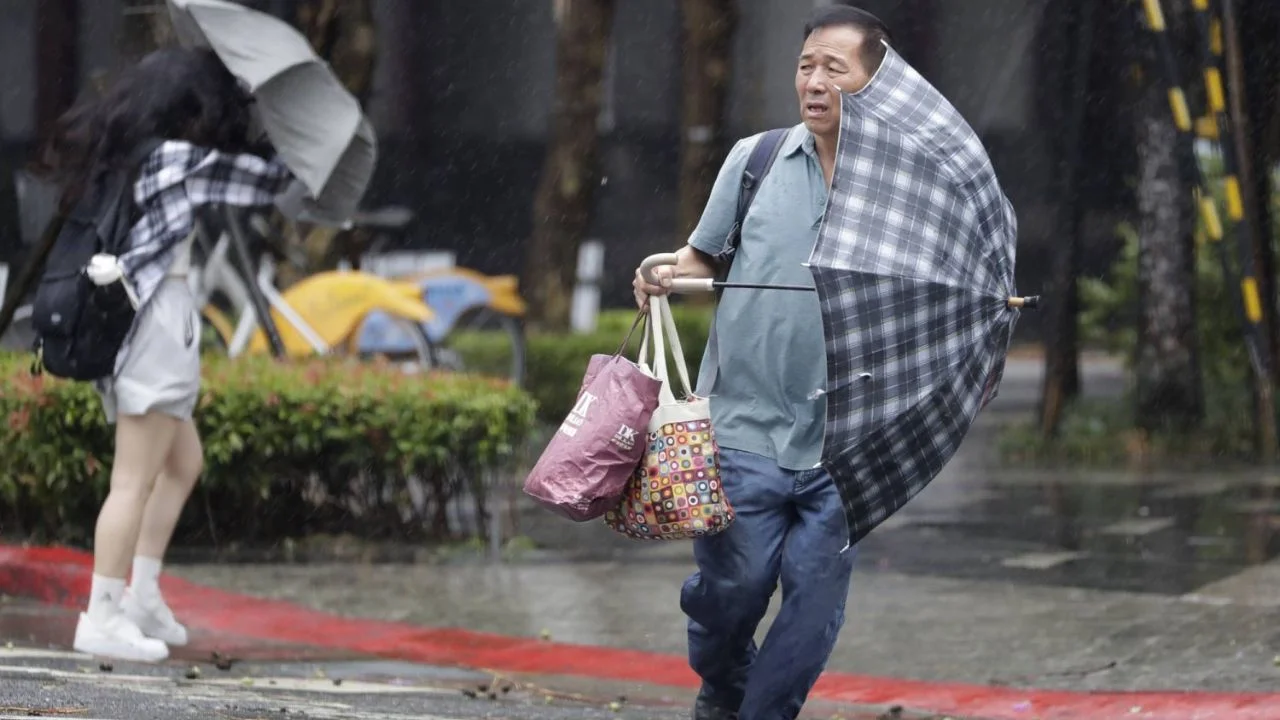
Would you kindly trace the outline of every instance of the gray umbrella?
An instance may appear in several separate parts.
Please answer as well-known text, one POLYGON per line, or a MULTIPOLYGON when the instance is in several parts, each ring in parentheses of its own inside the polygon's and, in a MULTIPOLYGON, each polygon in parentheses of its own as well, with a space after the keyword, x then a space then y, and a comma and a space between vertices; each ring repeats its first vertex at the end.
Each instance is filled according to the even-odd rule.
POLYGON ((244 83, 255 98, 256 116, 282 159, 316 200, 311 212, 340 222, 352 216, 368 185, 377 158, 376 137, 359 104, 297 30, 273 16, 224 0, 167 0, 175 32, 185 47, 212 47, 229 71, 244 83))

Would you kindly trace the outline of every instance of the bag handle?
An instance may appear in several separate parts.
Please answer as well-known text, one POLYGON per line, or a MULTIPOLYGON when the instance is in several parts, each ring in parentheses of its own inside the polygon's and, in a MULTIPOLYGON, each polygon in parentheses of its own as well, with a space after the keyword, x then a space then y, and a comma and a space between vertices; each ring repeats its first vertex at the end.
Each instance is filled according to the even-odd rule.
POLYGON ((668 297, 663 295, 661 299, 662 313, 662 322, 669 340, 673 359, 687 399, 693 393, 686 362, 683 350, 668 297))
POLYGON ((650 352, 649 352, 651 333, 651 324, 649 316, 646 312, 644 315, 644 325, 637 363, 642 369, 651 375, 655 373, 650 361, 650 352))
POLYGON ((659 399, 660 405, 673 405, 678 402, 674 393, 667 362, 665 336, 669 336, 673 343, 673 353, 676 363, 677 373, 684 389, 684 397, 688 398, 692 393, 687 370, 687 365, 683 356, 668 299, 664 296, 649 296, 649 315, 641 350, 641 366, 647 371, 653 372, 660 381, 659 399), (653 371, 649 367, 648 342, 651 331, 654 340, 653 371))
POLYGON ((635 331, 642 321, 646 322, 640 353, 641 358, 643 359, 647 345, 648 329, 646 314, 642 309, 633 321, 633 323, 614 355, 614 357, 618 357, 622 355, 634 334, 635 331))
MULTIPOLYGON (((653 360, 654 373, 660 382, 659 395, 659 405, 675 405, 677 401, 671 389, 666 354, 666 348, 661 316, 663 299, 660 295, 648 297, 649 309, 645 340, 647 341, 651 330, 654 343, 653 360)), ((642 351, 646 363, 648 358, 647 346, 642 351)))

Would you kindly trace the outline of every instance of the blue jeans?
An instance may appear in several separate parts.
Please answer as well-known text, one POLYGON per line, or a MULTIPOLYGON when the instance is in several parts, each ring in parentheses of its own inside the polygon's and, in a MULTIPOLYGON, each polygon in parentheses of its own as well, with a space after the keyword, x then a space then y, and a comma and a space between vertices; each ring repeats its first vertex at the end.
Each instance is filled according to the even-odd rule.
POLYGON ((689 663, 702 679, 702 695, 721 708, 739 711, 740 720, 795 719, 826 664, 842 624, 856 548, 848 546, 848 532, 839 494, 830 475, 822 468, 798 472, 781 469, 769 458, 741 451, 721 449, 721 477, 726 495, 736 512, 736 521, 721 534, 695 541, 695 558, 698 568, 682 587, 681 606, 688 618, 689 663), (759 649, 753 639, 780 579, 782 591, 781 609, 759 649))

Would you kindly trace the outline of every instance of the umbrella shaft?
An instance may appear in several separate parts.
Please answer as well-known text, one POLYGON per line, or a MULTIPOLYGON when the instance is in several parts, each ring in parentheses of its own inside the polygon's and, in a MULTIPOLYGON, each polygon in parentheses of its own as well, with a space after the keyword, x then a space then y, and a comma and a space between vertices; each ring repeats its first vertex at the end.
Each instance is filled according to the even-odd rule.
POLYGON ((745 283, 733 282, 715 282, 712 287, 720 288, 756 289, 775 290, 801 291, 806 292, 816 292, 814 287, 799 285, 771 284, 745 283))

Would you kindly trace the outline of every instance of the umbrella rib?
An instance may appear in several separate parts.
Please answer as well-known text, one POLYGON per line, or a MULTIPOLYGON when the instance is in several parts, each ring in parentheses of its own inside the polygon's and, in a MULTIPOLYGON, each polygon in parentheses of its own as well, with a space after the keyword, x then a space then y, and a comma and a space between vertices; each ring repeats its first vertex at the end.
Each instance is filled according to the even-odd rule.
POLYGON ((863 276, 878 280, 884 279, 901 281, 905 284, 916 283, 936 286, 1001 301, 1005 301, 1011 293, 1003 291, 994 291, 967 285, 934 279, 922 278, 910 275, 872 270, 858 270, 842 268, 831 266, 818 266, 818 270, 825 270, 838 273, 863 276))

